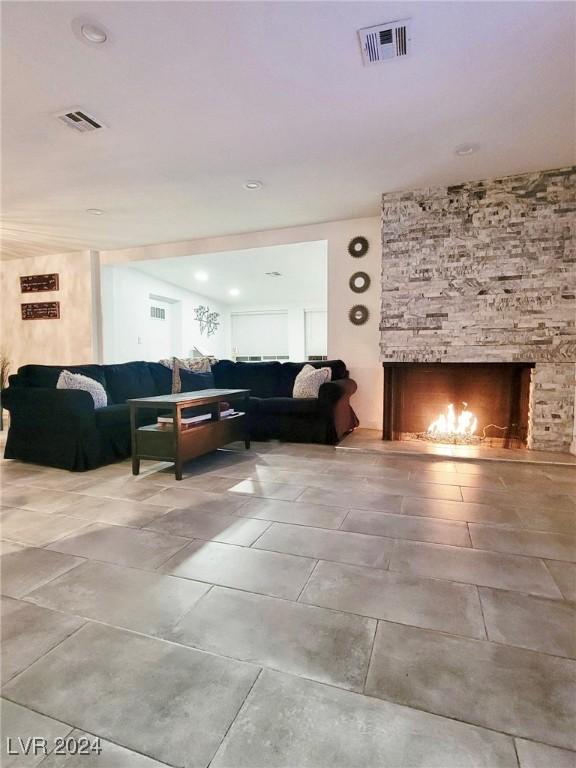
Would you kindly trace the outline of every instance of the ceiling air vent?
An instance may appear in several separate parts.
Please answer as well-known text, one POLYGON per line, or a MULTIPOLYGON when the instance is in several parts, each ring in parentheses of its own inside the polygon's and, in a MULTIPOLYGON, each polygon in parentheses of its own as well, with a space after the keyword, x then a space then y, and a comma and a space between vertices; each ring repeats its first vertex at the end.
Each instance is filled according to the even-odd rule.
POLYGON ((69 127, 81 133, 92 132, 103 128, 105 126, 81 108, 71 108, 54 116, 69 127))
POLYGON ((364 65, 366 66, 381 63, 391 59, 408 55, 411 38, 410 33, 411 19, 405 19, 358 30, 364 65))

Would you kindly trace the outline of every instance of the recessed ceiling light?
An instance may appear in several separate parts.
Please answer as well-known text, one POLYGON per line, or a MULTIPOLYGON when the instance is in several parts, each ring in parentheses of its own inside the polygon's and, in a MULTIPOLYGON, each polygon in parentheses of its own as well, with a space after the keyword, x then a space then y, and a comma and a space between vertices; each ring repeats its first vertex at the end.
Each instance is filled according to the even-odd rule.
POLYGON ((201 282, 206 282, 209 278, 208 274, 204 271, 197 271, 194 276, 195 276, 195 279, 201 282))
POLYGON ((471 155, 475 153, 479 150, 479 144, 467 143, 466 144, 462 144, 456 147, 455 154, 462 157, 471 155))
POLYGON ((95 216, 99 216, 104 214, 104 212, 102 209, 94 208, 85 209, 87 213, 95 216))
POLYGON ((258 180, 248 180, 243 184, 243 188, 248 191, 255 191, 259 190, 263 187, 263 183, 258 180))
POLYGON ((107 42, 110 43, 110 35, 108 30, 100 24, 96 22, 91 17, 82 16, 72 19, 71 28, 75 37, 84 44, 87 44, 94 47, 99 46, 107 42))
POLYGON ((240 294, 240 290, 236 288, 233 288, 229 290, 229 295, 233 296, 237 296, 240 294))
POLYGON ((107 34, 103 29, 93 24, 87 23, 81 26, 80 30, 83 37, 89 42, 95 44, 101 44, 107 41, 107 34))

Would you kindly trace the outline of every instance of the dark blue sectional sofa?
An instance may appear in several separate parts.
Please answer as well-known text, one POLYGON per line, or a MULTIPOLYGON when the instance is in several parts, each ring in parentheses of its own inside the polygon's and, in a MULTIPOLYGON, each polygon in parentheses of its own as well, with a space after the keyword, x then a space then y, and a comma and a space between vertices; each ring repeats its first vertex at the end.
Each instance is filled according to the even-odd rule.
MULTIPOLYGON (((140 361, 108 365, 52 366, 25 365, 9 378, 9 387, 2 392, 2 406, 10 412, 10 423, 4 457, 77 471, 83 471, 127 458, 131 454, 128 399, 171 393, 172 371, 158 363, 140 361), (100 382, 107 392, 108 406, 96 409, 91 395, 86 391, 57 389, 56 384, 63 369, 88 376, 100 382)), ((321 386, 318 399, 294 399, 292 393, 295 378, 305 363, 277 362, 247 363, 224 360, 216 363, 208 375, 181 371, 182 391, 194 391, 213 387, 250 389, 249 418, 250 438, 257 440, 277 439, 296 442, 335 444, 359 424, 350 403, 350 397, 356 390, 356 383, 350 379, 345 364, 340 360, 312 363, 317 367, 330 366, 333 380, 321 386)), ((156 415, 146 417, 154 422, 156 415)))

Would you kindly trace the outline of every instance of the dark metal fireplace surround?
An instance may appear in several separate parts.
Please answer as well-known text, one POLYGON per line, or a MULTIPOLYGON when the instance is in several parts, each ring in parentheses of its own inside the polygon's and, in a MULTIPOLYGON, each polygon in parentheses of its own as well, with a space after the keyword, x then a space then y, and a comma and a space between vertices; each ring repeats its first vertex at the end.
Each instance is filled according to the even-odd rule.
POLYGON ((479 420, 477 434, 481 436, 484 428, 491 424, 497 425, 506 429, 486 428, 485 433, 488 442, 507 448, 526 448, 528 432, 530 382, 532 363, 383 363, 384 377, 383 440, 413 439, 416 434, 425 432, 432 421, 445 411, 448 404, 452 403, 459 409, 464 402, 479 420))

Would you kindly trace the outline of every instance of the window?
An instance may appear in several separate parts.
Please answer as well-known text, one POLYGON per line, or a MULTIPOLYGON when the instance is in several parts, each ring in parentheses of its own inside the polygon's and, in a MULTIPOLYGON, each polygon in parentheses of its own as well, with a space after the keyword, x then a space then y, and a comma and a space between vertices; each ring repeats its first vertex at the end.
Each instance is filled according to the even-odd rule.
POLYGON ((288 313, 280 311, 264 311, 260 312, 251 312, 231 313, 231 333, 233 354, 237 361, 252 361, 288 359, 289 355, 288 340, 288 313))
POLYGON ((275 361, 273 360, 282 361, 289 360, 289 356, 244 356, 236 355, 234 359, 238 362, 247 362, 270 361, 275 361))
POLYGON ((327 312, 323 310, 305 310, 305 344, 306 356, 308 360, 322 360, 327 359, 327 312))

